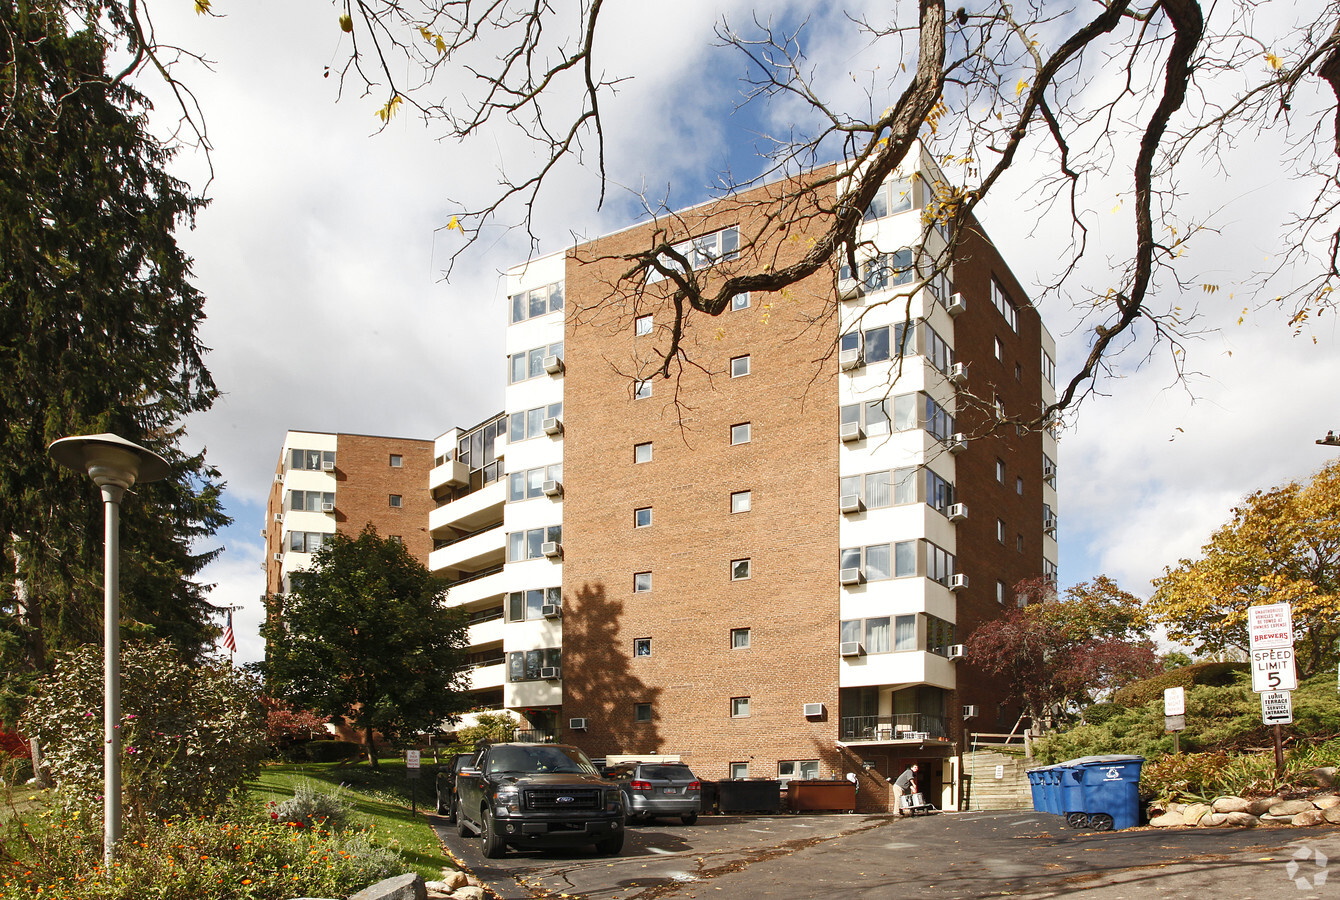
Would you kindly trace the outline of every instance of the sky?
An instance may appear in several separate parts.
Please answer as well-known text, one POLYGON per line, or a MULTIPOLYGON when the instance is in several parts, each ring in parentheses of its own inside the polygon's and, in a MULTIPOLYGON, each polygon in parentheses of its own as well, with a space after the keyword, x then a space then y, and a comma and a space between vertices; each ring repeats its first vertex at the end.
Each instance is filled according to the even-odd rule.
MULTIPOLYGON (((236 605, 237 662, 261 658, 264 504, 286 429, 432 438, 454 426, 469 426, 502 409, 504 302, 500 272, 525 259, 529 243, 518 228, 494 227, 442 278, 460 234, 443 228, 453 214, 496 187, 500 168, 527 163, 528 147, 504 132, 467 146, 448 142, 412 115, 400 114, 382 131, 375 112, 385 100, 338 83, 348 46, 328 0, 213 0, 218 17, 195 16, 186 0, 160 0, 151 5, 159 37, 205 54, 209 68, 187 62, 178 70, 204 111, 214 152, 182 151, 173 170, 212 199, 180 242, 195 262, 194 281, 208 298, 202 336, 221 396, 212 410, 187 421, 186 449, 204 448, 227 482, 225 504, 235 523, 208 545, 226 549, 202 574, 215 605, 236 605)), ((1314 441, 1340 424, 1335 387, 1340 381, 1334 316, 1314 318, 1297 334, 1277 308, 1258 309, 1241 282, 1266 261, 1285 214, 1300 203, 1299 186, 1280 171, 1271 142, 1260 138, 1229 148, 1232 179, 1207 160, 1190 159, 1177 187, 1215 213, 1216 230, 1191 245, 1198 280, 1179 291, 1178 305, 1201 310, 1206 335, 1185 345, 1186 379, 1178 381, 1166 351, 1128 354, 1067 422, 1058 458, 1061 585, 1068 586, 1105 573, 1136 595, 1148 596, 1151 578, 1197 552, 1245 495, 1314 473, 1336 453, 1314 441)), ((763 137, 784 132, 793 115, 784 102, 733 115, 743 65, 713 37, 720 19, 747 25, 753 8, 735 0, 680 0, 672 17, 651 14, 649 3, 607 4, 599 58, 607 72, 633 76, 603 105, 609 190, 602 208, 591 166, 568 166, 540 198, 532 222, 544 254, 636 221, 644 196, 681 205, 703 199, 722 168, 746 172, 763 137)), ((1033 215, 1040 200, 1051 199, 1026 156, 979 214, 1058 342, 1058 375, 1066 380, 1089 349, 1071 297, 1043 295, 1068 235, 1033 215)), ((811 15, 806 39, 816 85, 859 111, 864 87, 889 56, 854 37, 848 21, 795 1, 768 10, 782 24, 811 15)), ((1118 158, 1108 178, 1085 185, 1091 239, 1098 248, 1088 284, 1102 283, 1104 261, 1123 252, 1130 215, 1117 196, 1130 161, 1118 158)), ((173 125, 172 104, 153 84, 141 84, 158 101, 157 128, 173 125)), ((893 5, 870 2, 872 16, 893 5)), ((863 0, 840 5, 856 14, 863 0)))

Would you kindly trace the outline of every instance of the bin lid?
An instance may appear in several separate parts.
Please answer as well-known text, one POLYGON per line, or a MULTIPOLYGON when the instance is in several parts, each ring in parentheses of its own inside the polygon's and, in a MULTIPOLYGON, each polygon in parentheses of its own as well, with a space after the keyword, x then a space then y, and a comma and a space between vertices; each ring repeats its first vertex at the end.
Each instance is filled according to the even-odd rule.
POLYGON ((1068 761, 1061 765, 1077 767, 1110 765, 1131 762, 1143 762, 1145 758, 1141 756, 1113 754, 1115 755, 1099 755, 1083 757, 1068 761))

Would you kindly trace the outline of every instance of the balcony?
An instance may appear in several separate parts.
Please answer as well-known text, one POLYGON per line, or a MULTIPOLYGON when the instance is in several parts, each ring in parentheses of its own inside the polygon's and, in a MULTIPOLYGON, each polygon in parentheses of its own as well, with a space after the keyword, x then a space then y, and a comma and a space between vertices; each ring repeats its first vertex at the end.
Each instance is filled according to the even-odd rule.
POLYGON ((476 569, 501 563, 504 557, 506 535, 502 523, 498 523, 475 532, 436 544, 435 549, 429 554, 429 570, 438 573, 445 569, 476 569))
POLYGON ((502 521, 505 496, 505 483, 500 480, 487 485, 480 489, 430 511, 429 516, 429 529, 435 536, 448 529, 473 530, 502 521))
POLYGON ((920 743, 926 741, 948 741, 948 732, 943 717, 917 713, 883 716, 868 716, 842 717, 839 741, 870 744, 889 743, 920 743))
POLYGON ((505 583, 503 575, 504 568, 500 563, 447 584, 446 604, 453 607, 466 606, 491 598, 503 596, 505 583))
POLYGON ((470 481, 470 471, 469 466, 457 460, 449 459, 431 470, 429 474, 429 491, 435 491, 441 488, 458 488, 468 485, 470 481))
POLYGON ((557 736, 553 731, 546 729, 518 729, 513 736, 513 740, 520 742, 543 743, 551 743, 557 741, 557 736))

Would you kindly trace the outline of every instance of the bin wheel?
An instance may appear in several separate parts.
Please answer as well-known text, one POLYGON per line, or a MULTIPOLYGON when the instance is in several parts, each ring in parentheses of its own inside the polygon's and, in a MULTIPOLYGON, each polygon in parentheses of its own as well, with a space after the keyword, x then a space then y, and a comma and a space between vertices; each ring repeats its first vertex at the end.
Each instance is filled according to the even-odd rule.
POLYGON ((1068 827, 1075 829, 1083 829, 1089 826, 1089 818, 1088 814, 1081 812, 1071 812, 1066 814, 1065 820, 1068 827))
POLYGON ((1089 827, 1097 831, 1109 831, 1114 829, 1114 821, 1112 816, 1108 814, 1100 813, 1089 816, 1089 827))

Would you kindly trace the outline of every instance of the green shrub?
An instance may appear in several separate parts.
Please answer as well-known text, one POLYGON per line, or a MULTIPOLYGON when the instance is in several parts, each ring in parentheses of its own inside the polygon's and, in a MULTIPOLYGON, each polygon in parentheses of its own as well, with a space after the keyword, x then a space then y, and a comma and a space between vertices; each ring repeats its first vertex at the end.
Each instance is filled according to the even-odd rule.
POLYGON ((1111 702, 1098 702, 1085 709, 1082 716, 1084 724, 1095 725, 1102 725, 1121 712, 1122 708, 1111 702))
POLYGON ((1222 687, 1233 685, 1242 673, 1250 672, 1248 663, 1232 662, 1203 662, 1172 670, 1123 688, 1114 694, 1113 699, 1116 704, 1130 708, 1139 707, 1156 700, 1162 701, 1164 689, 1178 686, 1189 688, 1199 685, 1222 687))
POLYGON ((328 792, 319 790, 310 779, 296 782, 293 797, 274 806, 272 817, 280 823, 306 828, 317 826, 336 832, 343 831, 348 823, 351 807, 342 795, 343 789, 338 787, 328 792))
POLYGON ((362 752, 362 745, 356 742, 339 740, 318 740, 306 743, 305 748, 307 758, 314 762, 333 762, 354 759, 358 758, 362 752))
POLYGON ((457 741, 473 748, 481 741, 504 742, 513 740, 518 724, 516 720, 506 713, 481 713, 476 716, 475 724, 457 729, 457 741))

